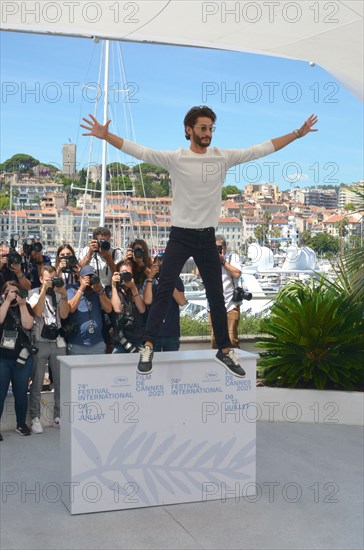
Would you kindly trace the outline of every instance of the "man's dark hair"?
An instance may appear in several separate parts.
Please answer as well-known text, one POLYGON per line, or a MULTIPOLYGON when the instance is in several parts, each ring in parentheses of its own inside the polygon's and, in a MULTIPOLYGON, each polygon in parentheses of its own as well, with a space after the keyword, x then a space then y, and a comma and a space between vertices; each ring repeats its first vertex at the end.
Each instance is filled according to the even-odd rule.
POLYGON ((186 131, 186 126, 193 127, 199 117, 206 117, 211 119, 213 124, 215 123, 216 119, 216 115, 212 110, 212 109, 206 106, 194 106, 189 110, 184 119, 185 135, 186 139, 190 141, 190 137, 186 131))
POLYGON ((101 235, 103 237, 111 237, 111 232, 109 228, 100 226, 102 227, 100 227, 96 228, 93 232, 93 239, 96 239, 98 235, 101 235))

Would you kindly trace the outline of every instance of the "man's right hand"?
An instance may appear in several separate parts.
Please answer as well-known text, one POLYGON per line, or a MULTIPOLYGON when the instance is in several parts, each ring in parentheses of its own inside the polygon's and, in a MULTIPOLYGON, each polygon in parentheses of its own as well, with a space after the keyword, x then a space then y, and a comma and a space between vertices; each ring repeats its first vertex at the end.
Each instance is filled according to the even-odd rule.
POLYGON ((52 279, 45 279, 47 280, 43 280, 41 288, 41 293, 45 295, 48 289, 52 289, 53 285, 53 283, 52 279))
POLYGON ((98 240, 94 239, 90 241, 89 246, 91 252, 92 250, 92 253, 97 253, 99 250, 99 245, 98 240))

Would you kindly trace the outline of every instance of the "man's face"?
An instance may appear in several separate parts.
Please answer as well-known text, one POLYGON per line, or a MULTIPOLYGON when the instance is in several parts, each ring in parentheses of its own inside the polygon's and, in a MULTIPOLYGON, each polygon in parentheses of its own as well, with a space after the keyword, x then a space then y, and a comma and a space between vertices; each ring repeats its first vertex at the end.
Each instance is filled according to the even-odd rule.
POLYGON ((191 143, 203 148, 209 147, 212 139, 213 123, 211 119, 207 117, 198 117, 196 122, 193 127, 187 125, 187 133, 190 135, 191 143))

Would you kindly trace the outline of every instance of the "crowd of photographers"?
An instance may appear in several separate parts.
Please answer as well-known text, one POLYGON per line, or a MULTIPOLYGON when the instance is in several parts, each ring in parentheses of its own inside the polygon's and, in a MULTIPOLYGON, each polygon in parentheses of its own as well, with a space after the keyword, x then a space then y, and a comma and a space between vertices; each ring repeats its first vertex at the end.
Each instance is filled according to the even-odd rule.
MULTIPOLYGON (((57 357, 68 354, 75 355, 136 352, 141 344, 148 309, 157 291, 159 274, 163 261, 163 254, 159 254, 152 260, 145 240, 137 239, 132 242, 123 257, 120 249, 113 249, 110 242, 111 234, 109 228, 99 227, 93 233, 93 238, 78 259, 71 245, 65 244, 58 248, 54 267, 49 256, 44 254, 41 242, 36 238, 26 239, 19 247, 16 239, 12 238, 10 245, 0 244, 0 418, 2 413, 6 396, 11 382, 16 416, 16 431, 23 436, 43 432, 41 421, 41 393, 47 366, 54 389, 54 426, 60 427, 60 364, 57 357), (31 428, 25 423, 28 410, 28 388, 31 428)), ((183 283, 179 279, 157 343, 160 351, 175 351, 179 349, 179 306, 185 303, 183 283)))
MULTIPOLYGON (((58 357, 64 355, 90 355, 110 353, 135 353, 143 343, 143 336, 149 308, 156 296, 159 276, 163 263, 163 253, 157 254, 152 260, 145 240, 137 239, 130 244, 124 258, 120 249, 112 249, 110 229, 99 226, 93 233, 93 238, 77 259, 74 249, 68 244, 61 245, 56 252, 55 265, 51 265, 51 258, 44 254, 42 245, 36 238, 26 239, 20 248, 14 237, 8 245, 0 245, 0 419, 10 383, 14 397, 17 431, 21 435, 44 432, 41 422, 41 393, 47 367, 54 390, 54 426, 60 426, 60 363, 58 357), (29 382, 30 380, 29 405, 31 428, 26 424, 29 382)), ((239 305, 243 299, 250 300, 252 296, 236 285, 241 273, 239 256, 233 253, 227 256, 227 246, 223 235, 216 235, 216 243, 220 257, 223 288, 230 338, 233 347, 239 347, 238 326, 240 315, 239 305)), ((178 351, 180 344, 180 325, 179 306, 186 304, 183 281, 178 278, 165 318, 154 344, 154 351, 178 351)), ((212 347, 216 347, 214 334, 209 314, 212 347)))

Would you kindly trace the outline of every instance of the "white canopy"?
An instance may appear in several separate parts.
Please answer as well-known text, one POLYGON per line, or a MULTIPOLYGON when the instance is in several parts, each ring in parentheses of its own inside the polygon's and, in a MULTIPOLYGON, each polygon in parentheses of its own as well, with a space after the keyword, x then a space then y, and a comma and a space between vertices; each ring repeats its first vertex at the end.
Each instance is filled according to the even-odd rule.
POLYGON ((61 0, 56 1, 2 0, 1 13, 1 29, 8 31, 14 31, 84 37, 96 36, 100 38, 241 51, 304 60, 320 65, 351 91, 354 95, 363 100, 363 0, 353 0, 317 1, 313 0, 289 1, 268 0, 250 1, 154 0, 121 1, 61 0))

